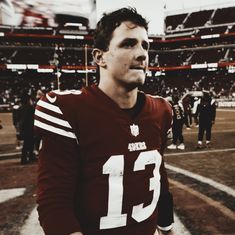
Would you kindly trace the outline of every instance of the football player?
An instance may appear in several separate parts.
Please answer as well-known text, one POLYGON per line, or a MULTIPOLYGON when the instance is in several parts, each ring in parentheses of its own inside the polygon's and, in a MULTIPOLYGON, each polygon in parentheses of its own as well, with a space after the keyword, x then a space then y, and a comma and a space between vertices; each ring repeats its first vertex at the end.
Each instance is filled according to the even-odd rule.
POLYGON ((148 64, 148 56, 149 44, 147 31, 148 25, 145 19, 132 8, 123 8, 108 14, 105 14, 98 23, 94 36, 94 44, 93 57, 100 70, 100 80, 99 85, 85 88, 80 91, 76 90, 54 91, 47 94, 38 102, 35 114, 35 126, 42 139, 42 146, 39 154, 38 187, 37 198, 40 223, 46 235, 149 235, 158 234, 158 229, 165 231, 171 230, 173 222, 173 202, 164 165, 163 154, 166 143, 166 134, 171 127, 172 117, 172 108, 163 98, 150 96, 138 91, 138 87, 144 83, 148 64))
POLYGON ((173 112, 173 122, 172 129, 173 139, 172 144, 167 147, 169 149, 177 149, 184 150, 185 148, 183 133, 183 129, 184 119, 185 118, 184 113, 184 109, 183 104, 179 101, 179 97, 177 94, 173 94, 172 97, 172 103, 171 101, 173 112), (177 142, 179 139, 180 144, 177 146, 177 142))
POLYGON ((216 112, 216 104, 214 98, 213 100, 209 93, 205 92, 204 92, 203 96, 200 101, 200 102, 197 107, 196 113, 195 115, 197 119, 197 123, 199 123, 198 138, 198 143, 197 148, 200 149, 204 146, 202 144, 203 140, 204 132, 206 132, 206 147, 209 148, 211 147, 211 134, 212 126, 215 122, 216 112))

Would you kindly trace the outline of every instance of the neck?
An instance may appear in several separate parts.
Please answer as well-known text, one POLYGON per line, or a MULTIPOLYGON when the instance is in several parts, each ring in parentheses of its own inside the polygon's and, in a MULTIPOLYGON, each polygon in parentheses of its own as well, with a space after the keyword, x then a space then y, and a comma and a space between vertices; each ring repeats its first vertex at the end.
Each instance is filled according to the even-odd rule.
POLYGON ((111 79, 100 79, 100 82, 98 86, 101 90, 115 102, 116 102, 121 109, 128 109, 134 107, 134 104, 135 106, 137 100, 137 96, 138 88, 131 89, 129 90, 123 86, 116 84, 115 85, 111 79))

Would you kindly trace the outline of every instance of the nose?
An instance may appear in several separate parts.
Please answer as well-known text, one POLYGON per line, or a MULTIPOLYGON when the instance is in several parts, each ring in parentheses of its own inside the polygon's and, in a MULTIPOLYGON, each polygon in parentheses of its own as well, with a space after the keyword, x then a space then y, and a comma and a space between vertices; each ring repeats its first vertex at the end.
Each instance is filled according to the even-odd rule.
POLYGON ((138 61, 145 61, 147 56, 145 55, 139 55, 137 58, 138 61))
POLYGON ((141 61, 145 61, 148 55, 147 49, 146 51, 142 46, 139 46, 137 50, 136 56, 136 60, 141 61))

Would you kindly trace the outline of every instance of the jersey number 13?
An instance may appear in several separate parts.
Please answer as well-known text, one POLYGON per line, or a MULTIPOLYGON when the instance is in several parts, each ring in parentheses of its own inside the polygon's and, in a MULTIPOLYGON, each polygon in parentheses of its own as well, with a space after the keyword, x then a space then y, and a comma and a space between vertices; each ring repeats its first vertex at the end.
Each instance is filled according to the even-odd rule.
MULTIPOLYGON (((127 222, 127 214, 122 213, 123 189, 124 155, 112 155, 106 162, 103 167, 103 174, 109 174, 108 210, 107 215, 100 218, 100 229, 108 229, 126 226, 127 222)), ((161 157, 160 153, 156 150, 149 151, 141 152, 138 157, 134 163, 133 172, 138 171, 145 170, 145 166, 151 164, 155 165, 153 172, 153 177, 149 179, 149 190, 153 192, 153 196, 152 200, 150 204, 145 207, 143 203, 133 206, 131 217, 138 222, 144 221, 152 214, 156 207, 158 200, 160 192, 160 177, 159 170, 161 162, 161 157)))

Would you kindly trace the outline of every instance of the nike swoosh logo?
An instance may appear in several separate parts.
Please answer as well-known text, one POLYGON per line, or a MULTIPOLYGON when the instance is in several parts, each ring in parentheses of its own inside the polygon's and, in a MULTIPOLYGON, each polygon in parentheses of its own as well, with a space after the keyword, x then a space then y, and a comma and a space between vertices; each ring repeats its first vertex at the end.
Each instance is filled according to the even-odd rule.
POLYGON ((51 97, 47 94, 46 93, 46 98, 52 103, 54 103, 56 101, 57 97, 55 96, 56 97, 51 97))

